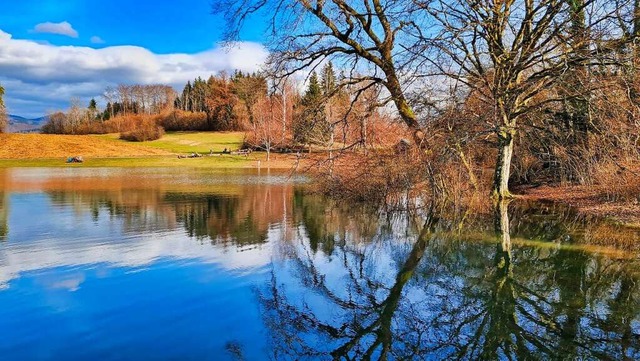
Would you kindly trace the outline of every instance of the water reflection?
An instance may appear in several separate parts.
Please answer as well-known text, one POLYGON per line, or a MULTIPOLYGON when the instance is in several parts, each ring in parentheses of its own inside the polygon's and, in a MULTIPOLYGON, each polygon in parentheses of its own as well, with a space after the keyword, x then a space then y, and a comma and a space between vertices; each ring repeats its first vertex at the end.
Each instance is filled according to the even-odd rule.
POLYGON ((75 170, 0 170, 0 249, 0 329, 14 330, 0 341, 0 352, 12 359, 63 359, 71 353, 104 360, 105 350, 122 349, 127 358, 320 360, 324 359, 640 359, 640 267, 638 231, 580 217, 554 205, 499 203, 491 213, 468 212, 464 215, 433 208, 409 212, 383 213, 376 209, 332 202, 308 192, 302 185, 281 175, 178 173, 161 170, 75 170), (32 353, 43 349, 54 350, 44 356, 32 353), (43 329, 56 329, 54 335, 41 335, 43 329))
MULTIPOLYGON (((315 250, 304 238, 290 246, 287 253, 291 261, 281 266, 274 266, 269 287, 263 288, 260 297, 266 322, 270 329, 275 359, 590 359, 637 359, 640 355, 640 299, 637 255, 619 259, 574 248, 570 245, 542 243, 536 246, 514 246, 510 235, 509 203, 501 203, 496 206, 493 221, 496 232, 495 242, 468 242, 448 218, 429 213, 425 223, 408 242, 397 238, 393 228, 407 224, 402 221, 389 225, 390 232, 378 232, 378 239, 361 248, 338 238, 332 241, 338 247, 330 254, 315 250)), ((526 229, 536 228, 527 224, 526 229)))

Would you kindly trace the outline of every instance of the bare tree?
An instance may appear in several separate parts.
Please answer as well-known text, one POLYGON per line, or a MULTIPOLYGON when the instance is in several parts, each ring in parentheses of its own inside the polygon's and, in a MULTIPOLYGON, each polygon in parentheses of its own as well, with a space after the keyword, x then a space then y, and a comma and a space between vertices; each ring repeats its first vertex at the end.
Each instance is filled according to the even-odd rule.
POLYGON ((276 101, 273 96, 262 96, 256 99, 252 106, 252 110, 255 115, 252 122, 250 122, 250 135, 245 141, 255 148, 263 149, 267 154, 266 161, 270 161, 271 152, 275 146, 277 146, 280 133, 280 120, 276 118, 274 110, 276 101))
POLYGON ((103 98, 107 101, 107 106, 106 110, 108 111, 110 119, 111 118, 116 114, 114 114, 113 103, 116 101, 117 97, 117 90, 110 86, 105 89, 105 90, 103 94, 103 98))
POLYGON ((515 139, 521 118, 536 108, 551 102, 559 101, 561 97, 540 97, 540 93, 557 84, 567 70, 582 66, 596 55, 588 45, 589 35, 585 29, 594 28, 603 24, 615 10, 612 6, 593 0, 568 1, 564 0, 511 0, 501 1, 483 0, 479 1, 451 0, 419 1, 414 2, 434 19, 439 32, 428 41, 430 48, 421 50, 437 49, 439 55, 428 54, 425 58, 436 70, 435 74, 452 78, 459 85, 466 87, 476 93, 493 108, 493 119, 490 125, 497 137, 498 153, 492 191, 495 198, 502 199, 510 196, 508 184, 515 139), (599 11, 586 18, 583 9, 599 5, 599 11), (579 34, 575 36, 569 40, 569 34, 579 34))
POLYGON ((416 144, 426 147, 424 130, 406 95, 411 83, 417 78, 421 60, 407 49, 415 48, 422 39, 411 35, 406 30, 420 26, 422 19, 414 16, 415 7, 411 2, 402 0, 365 0, 358 3, 340 0, 325 1, 319 0, 249 0, 240 2, 231 0, 217 0, 212 3, 214 12, 223 13, 228 23, 227 40, 236 40, 243 25, 254 14, 264 12, 268 19, 271 57, 269 62, 274 75, 287 76, 304 69, 315 69, 323 60, 330 60, 342 67, 351 69, 351 75, 341 84, 353 86, 359 83, 361 91, 377 84, 383 85, 390 96, 380 104, 393 103, 401 119, 412 132, 416 144))

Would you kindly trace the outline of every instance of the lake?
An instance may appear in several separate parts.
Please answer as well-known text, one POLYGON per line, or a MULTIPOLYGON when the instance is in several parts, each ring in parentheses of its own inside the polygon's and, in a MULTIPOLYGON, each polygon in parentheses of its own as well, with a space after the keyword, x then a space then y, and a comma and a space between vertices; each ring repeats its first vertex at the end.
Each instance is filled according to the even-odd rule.
POLYGON ((640 233, 636 230, 578 216, 568 208, 552 204, 504 204, 494 211, 461 211, 423 207, 402 213, 331 201, 309 191, 304 178, 266 171, 219 171, 168 169, 25 168, 0 170, 0 335, 1 360, 279 360, 386 359, 393 360, 488 359, 640 359, 640 233))

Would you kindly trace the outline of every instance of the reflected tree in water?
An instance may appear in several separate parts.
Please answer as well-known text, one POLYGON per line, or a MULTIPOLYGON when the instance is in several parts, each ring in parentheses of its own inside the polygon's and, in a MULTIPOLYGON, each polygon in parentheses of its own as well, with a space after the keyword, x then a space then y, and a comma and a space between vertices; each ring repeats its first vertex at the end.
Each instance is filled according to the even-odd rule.
POLYGON ((308 241, 289 250, 292 261, 290 270, 299 280, 301 286, 311 291, 310 299, 297 299, 279 279, 279 273, 274 270, 270 289, 260 293, 267 323, 271 328, 275 359, 313 359, 320 357, 339 359, 406 359, 420 354, 421 339, 426 334, 419 319, 412 318, 412 302, 407 302, 405 287, 411 281, 427 247, 436 220, 430 217, 407 252, 403 254, 402 261, 394 264, 398 267, 394 277, 390 278, 387 272, 377 273, 369 262, 367 257, 375 258, 377 254, 368 254, 358 247, 353 248, 343 245, 338 248, 329 262, 338 263, 343 272, 339 281, 321 269, 327 260, 313 250, 308 241), (398 324, 398 317, 404 321, 398 324))
POLYGON ((176 216, 179 223, 183 224, 189 236, 199 238, 208 237, 213 244, 223 243, 229 243, 241 246, 264 244, 268 242, 269 227, 275 224, 283 225, 286 219, 290 218, 292 198, 294 190, 292 186, 274 185, 267 186, 256 186, 244 188, 242 195, 168 193, 164 201, 172 204, 176 212, 176 216))
POLYGON ((420 221, 405 213, 395 218, 351 206, 345 208, 288 186, 255 186, 243 188, 243 194, 122 190, 49 192, 53 203, 90 206, 96 219, 104 212, 128 229, 182 227, 190 236, 216 244, 246 246, 272 242, 276 253, 272 265, 271 282, 258 292, 276 359, 640 359, 640 262, 636 248, 637 232, 619 231, 603 223, 591 223, 553 209, 538 211, 515 204, 498 203, 493 215, 467 215, 463 222, 444 212, 430 214, 420 221))
POLYGON ((354 206, 338 203, 328 200, 317 194, 310 194, 303 189, 296 189, 294 193, 293 218, 295 224, 301 225, 309 242, 309 246, 313 252, 321 251, 327 255, 331 255, 338 243, 348 240, 354 243, 367 243, 376 236, 379 231, 380 224, 378 220, 379 210, 364 205, 354 206))
POLYGON ((464 232, 451 232, 456 222, 431 215, 424 228, 408 244, 406 239, 394 237, 393 227, 367 245, 338 241, 332 254, 327 254, 310 246, 310 239, 300 239, 287 250, 289 260, 274 266, 270 287, 261 290, 260 298, 266 322, 270 329, 275 359, 545 359, 638 359, 640 355, 640 316, 638 260, 616 258, 583 250, 572 245, 551 242, 523 243, 520 238, 513 241, 507 203, 496 204, 493 220, 496 236, 488 236, 482 241, 468 241, 464 232))
POLYGON ((625 323, 601 317, 615 315, 621 308, 608 307, 618 297, 611 291, 627 278, 629 284, 638 284, 638 276, 634 269, 638 262, 624 262, 556 243, 542 242, 533 246, 519 245, 514 249, 510 232, 511 228, 506 203, 496 205, 494 221, 497 234, 497 243, 492 265, 475 256, 486 247, 480 246, 470 250, 467 244, 460 244, 452 261, 443 260, 447 280, 460 279, 461 283, 439 282, 440 293, 449 295, 450 306, 435 306, 433 319, 445 324, 440 341, 451 340, 451 358, 460 359, 636 359, 640 353, 638 290, 627 289, 624 298, 627 321, 636 320, 635 329, 631 325, 623 330, 606 330, 612 323, 619 327, 625 323), (635 298, 636 306, 631 305, 635 298))
POLYGON ((88 209, 94 222, 104 216, 121 224, 124 232, 133 233, 175 229, 180 225, 189 236, 201 240, 207 239, 213 244, 244 246, 267 244, 269 227, 292 218, 293 186, 285 184, 279 185, 250 185, 242 187, 240 194, 219 192, 183 192, 167 191, 157 188, 129 188, 124 186, 110 190, 75 190, 71 189, 47 191, 52 203, 62 207, 73 206, 79 216, 83 216, 88 209))

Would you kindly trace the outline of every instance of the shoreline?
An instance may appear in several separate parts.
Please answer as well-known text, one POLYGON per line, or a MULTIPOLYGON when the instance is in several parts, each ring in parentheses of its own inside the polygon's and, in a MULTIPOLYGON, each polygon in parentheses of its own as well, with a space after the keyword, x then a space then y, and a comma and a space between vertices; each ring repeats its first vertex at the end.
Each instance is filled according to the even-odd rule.
POLYGON ((296 163, 295 156, 278 155, 272 154, 270 161, 266 161, 266 154, 258 153, 249 157, 230 155, 221 155, 205 156, 197 158, 180 158, 176 155, 168 156, 148 156, 132 157, 128 156, 118 157, 94 157, 90 158, 84 157, 84 163, 66 163, 66 158, 22 158, 0 159, 0 169, 7 168, 33 168, 37 167, 56 168, 67 168, 88 167, 107 168, 111 167, 118 168, 134 168, 138 167, 159 168, 178 168, 182 167, 189 168, 218 169, 256 169, 260 168, 281 169, 292 169, 296 163))
POLYGON ((539 202, 550 202, 565 205, 571 207, 580 215, 584 216, 601 218, 609 221, 617 225, 636 229, 640 229, 640 199, 637 198, 632 200, 621 199, 617 199, 609 194, 606 187, 597 185, 589 186, 580 185, 554 186, 546 185, 534 188, 530 187, 517 189, 518 194, 515 200, 521 200, 539 202))
MULTIPOLYGON (((96 168, 168 168, 227 169, 270 169, 287 171, 304 170, 314 161, 308 157, 299 158, 294 154, 271 153, 271 161, 266 161, 266 152, 253 152, 248 155, 221 154, 224 149, 236 150, 241 148, 244 136, 243 132, 173 132, 156 141, 136 143, 119 140, 116 134, 98 135, 1 134, 0 139, 0 169, 45 167, 50 168, 75 168, 79 167, 96 168), (80 156, 84 157, 84 163, 66 163, 67 157, 80 156), (189 153, 200 153, 203 157, 191 158, 178 157, 189 153)), ((538 187, 515 187, 516 200, 557 203, 574 208, 578 214, 606 219, 616 224, 640 229, 640 195, 629 191, 625 194, 634 194, 634 197, 614 197, 610 188, 594 185, 588 186, 564 185, 550 186, 545 185, 538 187)))

